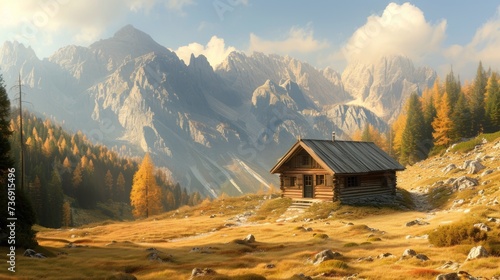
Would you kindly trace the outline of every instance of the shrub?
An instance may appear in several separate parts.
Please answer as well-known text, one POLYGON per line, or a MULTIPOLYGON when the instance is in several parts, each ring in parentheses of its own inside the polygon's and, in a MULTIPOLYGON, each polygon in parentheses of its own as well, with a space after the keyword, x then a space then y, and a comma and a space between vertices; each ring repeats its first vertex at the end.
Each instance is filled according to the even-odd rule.
POLYGON ((372 237, 368 238, 368 241, 372 242, 381 241, 382 241, 382 239, 378 237, 372 237))
POLYGON ((441 226, 434 231, 429 234, 429 242, 434 245, 438 247, 454 246, 460 244, 469 244, 476 243, 482 241, 487 240, 487 234, 479 229, 474 227, 473 228, 473 224, 463 223, 450 224, 452 225, 441 226))
POLYGON ((470 151, 474 149, 477 145, 481 144, 482 140, 482 137, 477 137, 473 139, 468 141, 459 143, 454 146, 451 150, 453 152, 461 152, 465 153, 470 151))
POLYGON ((344 244, 344 247, 354 247, 359 246, 359 244, 354 242, 352 242, 344 244))

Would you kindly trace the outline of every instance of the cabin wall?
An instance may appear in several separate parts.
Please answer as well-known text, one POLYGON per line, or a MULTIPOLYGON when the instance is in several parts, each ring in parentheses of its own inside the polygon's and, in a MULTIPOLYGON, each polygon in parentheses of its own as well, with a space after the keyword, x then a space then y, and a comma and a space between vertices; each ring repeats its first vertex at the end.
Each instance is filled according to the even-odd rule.
POLYGON ((280 188, 282 191, 282 197, 288 197, 294 199, 300 199, 304 198, 304 175, 313 175, 313 199, 319 199, 327 201, 333 201, 333 177, 331 174, 327 174, 325 170, 315 171, 300 171, 306 173, 299 173, 289 172, 280 175, 280 188), (319 180, 318 175, 324 177, 323 184, 319 180), (296 183, 293 186, 292 183, 296 183))
POLYGON ((388 172, 375 173, 360 175, 335 175, 334 200, 339 200, 344 203, 354 203, 369 200, 370 198, 374 198, 386 196, 390 197, 395 195, 396 189, 396 175, 395 171, 386 171, 388 172), (352 184, 355 180, 357 184, 352 184), (351 179, 354 177, 358 179, 351 179))

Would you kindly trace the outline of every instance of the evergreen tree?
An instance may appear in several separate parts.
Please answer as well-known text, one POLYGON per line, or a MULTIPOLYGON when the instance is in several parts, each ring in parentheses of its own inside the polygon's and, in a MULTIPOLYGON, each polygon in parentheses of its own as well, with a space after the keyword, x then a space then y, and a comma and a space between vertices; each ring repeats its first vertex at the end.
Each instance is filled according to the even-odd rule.
POLYGON ((459 96, 458 100, 453 111, 452 118, 451 116, 453 127, 453 133, 452 131, 453 138, 453 142, 458 141, 463 138, 468 138, 472 136, 471 115, 469 107, 465 95, 461 92, 459 96))
POLYGON ((149 154, 146 154, 138 170, 134 175, 132 189, 130 195, 130 199, 134 217, 138 218, 141 217, 148 217, 163 212, 163 207, 161 199, 161 190, 157 184, 154 174, 155 168, 149 154))
POLYGON ((458 100, 459 96, 459 94, 461 91, 461 87, 460 82, 456 79, 454 75, 453 70, 452 70, 447 74, 445 82, 445 91, 448 95, 448 105, 451 111, 452 112, 455 105, 458 100))
POLYGON ((500 89, 497 76, 495 72, 493 72, 488 81, 487 89, 486 94, 487 94, 486 105, 487 132, 495 132, 500 130, 500 89))
MULTIPOLYGON (((11 146, 8 138, 13 134, 10 128, 10 103, 4 83, 2 75, 0 73, 0 205, 5 208, 0 211, 0 221, 7 221, 8 215, 7 207, 8 203, 8 193, 7 189, 10 183, 9 178, 15 180, 13 185, 15 186, 16 198, 15 202, 17 207, 15 212, 17 220, 16 227, 16 246, 19 247, 31 248, 37 245, 35 237, 35 233, 32 229, 32 225, 36 222, 36 218, 30 202, 28 198, 20 187, 17 178, 19 178, 19 173, 14 173, 14 162, 11 157, 11 146), (9 177, 8 174, 12 172, 16 177, 9 177)), ((3 225, 0 228, 0 246, 8 246, 7 238, 9 235, 9 229, 3 225)))
POLYGON ((120 172, 117 178, 116 183, 115 196, 119 198, 121 202, 122 201, 124 202, 129 198, 124 198, 125 194, 125 184, 126 184, 124 176, 122 172, 120 172))
POLYGON ((441 99, 438 107, 437 116, 432 123, 432 126, 434 130, 433 134, 434 140, 434 146, 447 146, 451 143, 452 139, 452 134, 453 124, 450 118, 450 112, 451 110, 449 104, 450 104, 449 99, 447 91, 441 99))
POLYGON ((106 190, 108 194, 108 198, 112 200, 114 199, 113 181, 113 177, 110 170, 109 169, 106 173, 104 180, 105 186, 106 186, 106 190))
POLYGON ((62 209, 62 225, 66 227, 68 227, 72 226, 72 222, 71 207, 69 202, 67 201, 66 200, 63 204, 62 209))
POLYGON ((482 62, 479 62, 476 75, 473 86, 471 98, 471 115, 472 133, 475 135, 482 132, 484 128, 485 122, 485 93, 487 82, 487 77, 482 65, 482 62))
POLYGON ((424 137, 422 129, 424 121, 421 103, 417 94, 413 93, 408 100, 408 108, 406 124, 402 135, 401 152, 400 159, 403 164, 412 164, 425 158, 428 153, 428 148, 424 144, 424 137))

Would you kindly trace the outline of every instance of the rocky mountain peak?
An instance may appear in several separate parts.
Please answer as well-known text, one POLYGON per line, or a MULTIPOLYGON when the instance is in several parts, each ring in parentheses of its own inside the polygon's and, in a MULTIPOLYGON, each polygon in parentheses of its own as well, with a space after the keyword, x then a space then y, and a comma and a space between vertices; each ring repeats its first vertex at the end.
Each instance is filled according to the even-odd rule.
POLYGON ((29 46, 27 47, 20 43, 16 41, 11 42, 7 40, 0 49, 0 65, 10 64, 14 64, 18 61, 34 60, 32 59, 38 60, 38 59, 33 49, 29 46))

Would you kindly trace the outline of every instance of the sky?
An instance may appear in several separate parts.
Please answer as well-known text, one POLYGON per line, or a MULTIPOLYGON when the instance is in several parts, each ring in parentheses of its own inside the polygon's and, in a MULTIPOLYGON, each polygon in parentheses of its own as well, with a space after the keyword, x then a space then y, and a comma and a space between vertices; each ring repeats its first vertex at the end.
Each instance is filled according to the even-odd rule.
POLYGON ((1 8, 0 25, 2 29, 0 42, 15 40, 33 48, 39 58, 46 58, 62 47, 68 45, 88 46, 97 40, 110 37, 123 26, 129 24, 149 34, 160 44, 176 52, 179 57, 188 63, 190 54, 205 55, 213 67, 218 64, 232 51, 240 51, 249 55, 255 51, 271 54, 288 55, 309 63, 319 69, 329 67, 341 72, 350 61, 372 61, 386 55, 403 55, 412 59, 417 66, 429 66, 435 69, 439 75, 446 75, 451 68, 464 79, 473 79, 479 61, 496 72, 500 70, 500 3, 496 1, 430 1, 418 0, 407 2, 345 0, 341 1, 318 0, 314 1, 296 0, 117 0, 22 0, 18 1, 0 0, 1 8))

